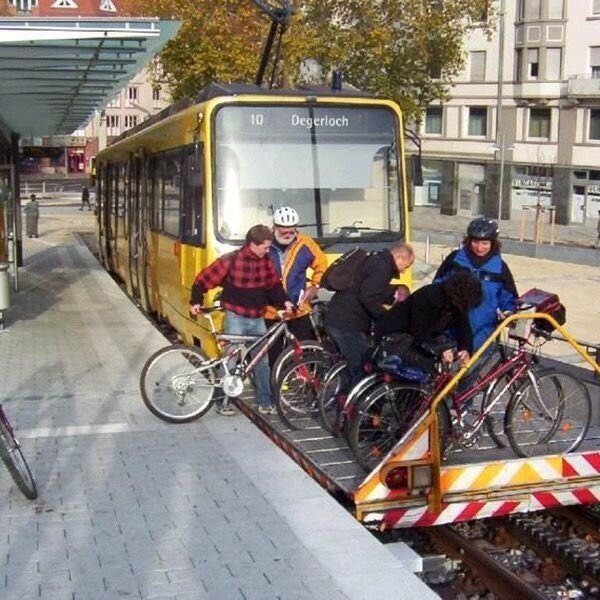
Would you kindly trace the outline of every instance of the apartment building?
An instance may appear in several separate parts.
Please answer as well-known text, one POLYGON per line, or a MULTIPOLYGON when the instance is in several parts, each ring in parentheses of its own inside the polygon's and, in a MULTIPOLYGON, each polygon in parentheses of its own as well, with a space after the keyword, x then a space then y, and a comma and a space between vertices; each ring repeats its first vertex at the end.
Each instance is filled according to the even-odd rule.
POLYGON ((148 69, 144 69, 140 72, 110 100, 103 110, 96 113, 83 130, 75 132, 88 140, 87 156, 94 156, 123 132, 137 125, 149 117, 159 112, 173 102, 166 86, 161 86, 154 81, 148 69))
POLYGON ((416 189, 415 204, 438 207, 442 214, 483 215, 496 218, 515 218, 524 210, 541 203, 562 224, 596 222, 600 208, 600 0, 499 0, 495 3, 498 10, 504 9, 494 36, 489 40, 481 29, 472 30, 465 44, 467 58, 465 70, 455 82, 449 101, 428 107, 421 126, 424 174, 424 186, 416 189))

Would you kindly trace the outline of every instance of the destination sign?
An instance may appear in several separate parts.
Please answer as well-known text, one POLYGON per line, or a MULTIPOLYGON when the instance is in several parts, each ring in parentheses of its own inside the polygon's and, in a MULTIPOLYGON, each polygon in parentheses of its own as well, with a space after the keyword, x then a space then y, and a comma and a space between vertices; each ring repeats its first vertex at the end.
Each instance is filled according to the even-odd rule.
POLYGON ((375 135, 395 137, 396 121, 393 111, 385 107, 357 107, 271 106, 226 106, 219 108, 216 119, 217 137, 222 140, 230 137, 238 139, 242 136, 255 134, 279 136, 287 134, 292 137, 309 135, 313 132, 317 133, 375 135))

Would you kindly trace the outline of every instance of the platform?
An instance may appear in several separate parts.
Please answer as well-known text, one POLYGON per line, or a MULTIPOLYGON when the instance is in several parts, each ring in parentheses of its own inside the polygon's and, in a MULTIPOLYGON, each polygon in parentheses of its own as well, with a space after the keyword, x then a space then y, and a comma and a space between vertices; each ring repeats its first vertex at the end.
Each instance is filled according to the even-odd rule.
MULTIPOLYGON (((419 567, 419 559, 406 548, 404 564, 240 413, 234 418, 219 417, 212 411, 199 421, 185 425, 168 425, 158 420, 144 408, 138 390, 138 375, 147 356, 167 342, 131 303, 77 237, 64 231, 64 219, 42 216, 40 239, 25 240, 25 263, 0 342, 3 382, 0 398, 17 432, 39 487, 40 497, 33 503, 23 499, 4 468, 0 466, 0 597, 7 600, 61 599, 176 598, 180 600, 278 598, 435 598, 434 594, 410 571, 419 567)), ((89 222, 93 215, 80 213, 68 218, 75 230, 79 221, 89 222)))

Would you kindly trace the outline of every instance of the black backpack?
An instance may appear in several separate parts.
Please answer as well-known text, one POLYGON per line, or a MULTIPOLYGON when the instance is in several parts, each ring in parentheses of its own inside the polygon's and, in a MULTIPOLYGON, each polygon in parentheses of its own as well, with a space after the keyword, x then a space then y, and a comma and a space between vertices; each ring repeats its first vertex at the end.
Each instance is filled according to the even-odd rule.
POLYGON ((321 287, 333 291, 345 291, 351 289, 355 284, 355 276, 359 267, 371 254, 371 253, 361 248, 357 247, 348 251, 335 260, 325 271, 320 283, 321 287))

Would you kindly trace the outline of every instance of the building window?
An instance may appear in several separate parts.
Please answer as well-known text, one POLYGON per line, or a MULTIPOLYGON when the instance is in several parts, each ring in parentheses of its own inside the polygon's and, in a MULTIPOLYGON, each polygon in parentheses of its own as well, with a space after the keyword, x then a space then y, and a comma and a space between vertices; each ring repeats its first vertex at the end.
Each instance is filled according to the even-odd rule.
POLYGON ((160 93, 161 91, 159 87, 152 87, 152 92, 153 108, 160 108, 160 99, 161 94, 160 93))
POLYGON ((487 107, 469 107, 468 134, 470 136, 486 136, 487 132, 487 107))
POLYGON ((528 66, 528 75, 529 79, 537 79, 539 71, 539 48, 531 48, 527 50, 528 66))
POLYGON ((51 8, 71 8, 75 9, 79 8, 77 4, 74 0, 56 0, 51 6, 51 8))
POLYGON ((434 106, 432 107, 428 107, 426 112, 425 127, 425 134, 442 135, 443 111, 443 107, 439 106, 434 106))
POLYGON ((591 77, 595 79, 600 79, 600 46, 591 46, 590 49, 590 63, 591 77))
POLYGON ((138 124, 138 116, 136 115, 125 115, 124 120, 124 124, 126 129, 128 129, 134 127, 138 124))
POLYGON ((548 0, 548 19, 562 19, 564 14, 564 0, 548 0))
POLYGON ((561 72, 562 52, 562 48, 546 48, 546 75, 545 79, 553 81, 561 80, 561 72))
POLYGON ((541 0, 521 0, 520 11, 520 15, 521 19, 527 20, 531 20, 540 19, 541 15, 541 0))
POLYGON ((515 82, 523 82, 523 64, 522 66, 523 53, 522 49, 517 49, 515 53, 515 82))
POLYGON ((600 0, 593 0, 592 10, 592 14, 595 15, 600 15, 600 0))
POLYGON ((529 138, 538 138, 549 139, 550 135, 550 131, 551 113, 549 108, 530 108, 529 129, 529 138))
POLYGON ((132 106, 133 104, 137 103, 138 99, 138 88, 134 86, 131 86, 127 88, 127 104, 128 106, 132 106))
POLYGON ((486 55, 486 51, 474 51, 470 53, 470 81, 475 81, 480 82, 485 80, 486 55))
POLYGON ((105 12, 112 12, 116 14, 117 10, 112 0, 101 0, 100 7, 99 5, 99 10, 105 12))
POLYGON ((115 136, 120 134, 119 125, 119 115, 106 115, 106 120, 107 136, 115 136))
POLYGON ((591 109, 590 112, 589 138, 591 140, 600 141, 600 109, 591 109))

